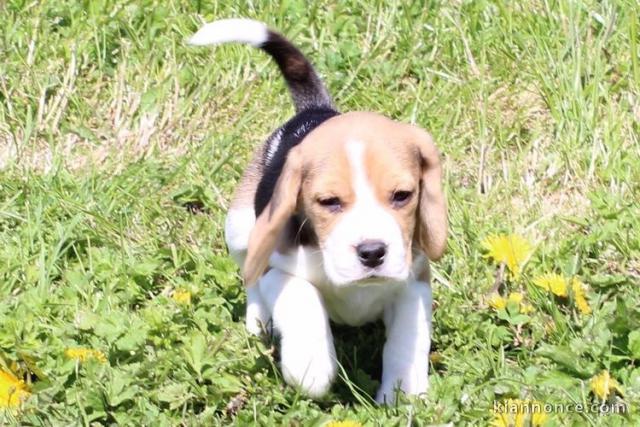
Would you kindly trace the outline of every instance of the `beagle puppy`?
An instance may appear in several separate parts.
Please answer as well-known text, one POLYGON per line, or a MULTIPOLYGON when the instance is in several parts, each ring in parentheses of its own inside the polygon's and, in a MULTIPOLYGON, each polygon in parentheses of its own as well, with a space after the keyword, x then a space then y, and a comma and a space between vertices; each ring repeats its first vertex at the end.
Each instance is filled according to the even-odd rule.
POLYGON ((429 134, 420 128, 368 112, 339 113, 311 64, 292 43, 260 22, 246 19, 225 19, 204 25, 189 41, 191 45, 209 45, 233 42, 250 44, 269 54, 280 68, 292 96, 296 111, 295 116, 275 131, 256 152, 237 187, 225 224, 226 241, 230 254, 240 265, 247 291, 246 327, 250 333, 259 334, 270 321, 280 338, 282 374, 286 382, 299 388, 312 398, 326 394, 336 374, 336 357, 329 321, 355 326, 383 317, 386 329, 381 385, 376 398, 378 402, 393 402, 398 390, 414 395, 426 393, 428 381, 432 297, 428 260, 438 260, 446 249, 447 215, 441 180, 441 164, 438 151, 429 134))

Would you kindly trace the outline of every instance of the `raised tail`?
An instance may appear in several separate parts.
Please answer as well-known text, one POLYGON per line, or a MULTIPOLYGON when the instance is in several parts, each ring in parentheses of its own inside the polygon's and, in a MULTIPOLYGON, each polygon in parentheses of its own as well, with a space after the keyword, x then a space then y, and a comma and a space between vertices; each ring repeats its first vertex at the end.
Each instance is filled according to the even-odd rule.
POLYGON ((261 49, 270 55, 278 65, 287 83, 297 112, 315 108, 325 108, 334 109, 333 104, 327 90, 311 64, 301 52, 288 40, 280 34, 268 28, 263 22, 247 19, 223 19, 206 24, 195 33, 189 40, 189 44, 201 46, 235 42, 248 44, 261 49))

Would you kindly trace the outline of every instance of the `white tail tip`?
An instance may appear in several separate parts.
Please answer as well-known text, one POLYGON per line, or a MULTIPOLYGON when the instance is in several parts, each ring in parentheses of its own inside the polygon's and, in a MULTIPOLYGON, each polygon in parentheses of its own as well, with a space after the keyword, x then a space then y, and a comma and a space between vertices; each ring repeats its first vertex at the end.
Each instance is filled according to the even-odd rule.
POLYGON ((188 40, 188 44, 199 46, 220 44, 232 42, 251 44, 256 47, 258 47, 268 40, 268 31, 267 26, 263 23, 255 20, 247 19, 224 19, 205 24, 188 40))

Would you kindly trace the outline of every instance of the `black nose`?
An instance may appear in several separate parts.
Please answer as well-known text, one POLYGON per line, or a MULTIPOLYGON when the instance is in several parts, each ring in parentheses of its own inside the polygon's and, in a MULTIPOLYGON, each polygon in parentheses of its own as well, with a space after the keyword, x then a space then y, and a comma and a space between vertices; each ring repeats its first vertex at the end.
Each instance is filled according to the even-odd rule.
POLYGON ((378 266, 383 263, 384 257, 386 254, 387 245, 381 241, 377 240, 366 240, 356 246, 356 251, 362 264, 368 267, 373 268, 378 266))

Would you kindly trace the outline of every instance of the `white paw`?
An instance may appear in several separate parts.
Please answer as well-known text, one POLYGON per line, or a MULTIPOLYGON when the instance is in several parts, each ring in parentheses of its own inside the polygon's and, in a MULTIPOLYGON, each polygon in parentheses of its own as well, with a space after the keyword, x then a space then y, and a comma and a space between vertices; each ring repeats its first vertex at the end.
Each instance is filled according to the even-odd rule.
POLYGON ((395 388, 391 385, 386 384, 382 384, 376 395, 376 402, 379 404, 394 405, 396 401, 396 393, 397 387, 395 388))
POLYGON ((260 318, 251 316, 250 318, 248 315, 245 321, 246 330, 251 334, 257 336, 262 336, 264 331, 268 332, 268 325, 263 322, 260 318))
POLYGON ((411 366, 411 368, 401 374, 390 375, 386 372, 383 372, 383 377, 381 386, 376 396, 376 401, 380 404, 394 405, 396 403, 397 393, 402 392, 409 396, 418 396, 425 397, 428 389, 428 366, 425 364, 419 364, 423 366, 411 366))
POLYGON ((247 331, 251 334, 259 336, 263 334, 264 331, 269 332, 267 328, 270 320, 270 315, 261 298, 258 286, 247 288, 247 302, 245 324, 247 331))
POLYGON ((285 381, 294 387, 298 387, 307 395, 314 398, 320 397, 327 393, 336 375, 336 361, 335 350, 332 343, 323 337, 316 340, 304 339, 281 343, 281 368, 285 381))

